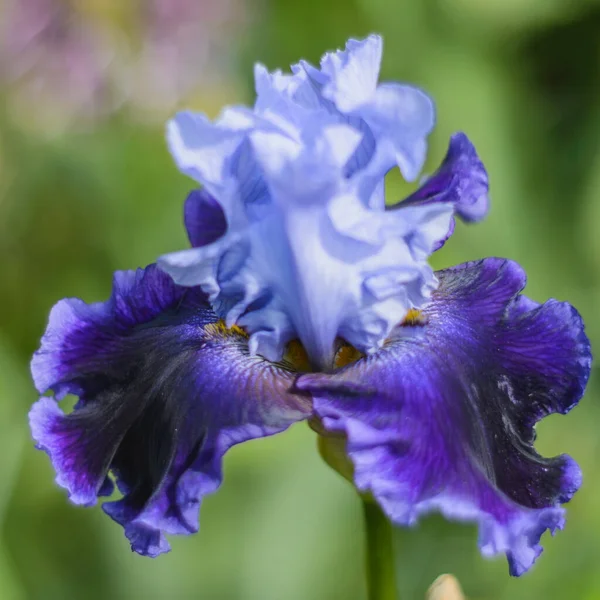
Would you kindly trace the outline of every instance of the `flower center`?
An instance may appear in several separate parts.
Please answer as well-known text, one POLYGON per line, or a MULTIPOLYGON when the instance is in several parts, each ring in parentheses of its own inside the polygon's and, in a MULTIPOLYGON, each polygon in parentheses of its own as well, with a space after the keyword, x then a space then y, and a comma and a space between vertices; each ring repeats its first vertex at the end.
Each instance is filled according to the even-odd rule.
MULTIPOLYGON (((284 367, 292 371, 302 373, 315 372, 311 365, 307 351, 297 338, 288 343, 280 363, 284 367)), ((350 365, 366 355, 338 337, 332 368, 337 369, 350 365)), ((250 335, 242 328, 236 325, 227 328, 225 320, 221 319, 213 323, 206 325, 204 329, 208 335, 221 338, 226 337, 236 337, 248 340, 250 335)), ((426 319, 421 311, 416 309, 410 309, 399 326, 420 326, 426 324, 426 319)))
POLYGON ((249 337, 248 333, 242 328, 236 325, 229 327, 228 328, 223 319, 221 319, 213 323, 210 323, 204 326, 205 333, 211 336, 220 338, 225 337, 231 337, 240 336, 248 340, 249 337))
MULTIPOLYGON (((301 372, 313 372, 314 368, 312 367, 307 353, 300 341, 296 339, 288 343, 285 353, 283 357, 283 362, 289 365, 294 371, 301 372)), ((357 361, 365 355, 351 345, 339 340, 332 367, 334 369, 340 368, 357 361)))
POLYGON ((413 308, 409 310, 402 322, 400 326, 415 326, 422 325, 426 324, 426 319, 421 311, 413 308))

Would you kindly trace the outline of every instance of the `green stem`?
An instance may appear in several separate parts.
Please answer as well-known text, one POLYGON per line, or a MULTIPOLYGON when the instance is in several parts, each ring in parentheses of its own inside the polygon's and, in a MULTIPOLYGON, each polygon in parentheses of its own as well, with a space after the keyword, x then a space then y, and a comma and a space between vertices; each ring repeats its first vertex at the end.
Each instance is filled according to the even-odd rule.
POLYGON ((395 572, 392 530, 392 526, 377 504, 370 500, 363 498, 363 504, 366 532, 366 556, 367 578, 368 600, 398 600, 395 572))

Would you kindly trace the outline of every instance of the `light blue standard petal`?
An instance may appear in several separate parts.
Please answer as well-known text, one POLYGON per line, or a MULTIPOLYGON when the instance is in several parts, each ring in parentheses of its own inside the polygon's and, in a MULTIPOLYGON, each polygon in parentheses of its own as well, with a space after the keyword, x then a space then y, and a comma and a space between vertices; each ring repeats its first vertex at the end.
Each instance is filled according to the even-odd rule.
POLYGON ((347 42, 345 50, 326 53, 321 60, 321 76, 312 75, 323 84, 323 96, 331 100, 342 113, 351 113, 369 103, 377 88, 383 47, 383 42, 381 37, 377 35, 372 35, 361 41, 351 39, 347 42))
POLYGON ((363 352, 372 352, 381 345, 393 327, 404 318, 408 310, 426 303, 437 282, 426 260, 434 244, 448 229, 452 213, 451 204, 433 204, 390 212, 369 209, 350 181, 343 176, 344 166, 360 140, 359 134, 350 126, 338 124, 320 127, 313 123, 302 131, 302 140, 292 140, 286 133, 260 130, 250 134, 254 157, 267 183, 271 202, 268 214, 242 231, 228 232, 213 244, 161 257, 158 264, 181 285, 198 285, 208 294, 213 307, 229 326, 235 323, 246 328, 251 335, 249 349, 272 360, 278 360, 287 342, 296 337, 300 339, 315 367, 329 370, 333 363, 336 337, 341 336, 363 352))
POLYGON ((270 73, 263 64, 256 64, 254 69, 255 87, 257 96, 254 108, 259 113, 280 110, 288 112, 290 105, 310 111, 323 111, 325 107, 321 95, 312 83, 304 69, 297 65, 292 67, 292 74, 285 74, 278 70, 270 73))
POLYGON ((389 168, 390 157, 393 164, 397 164, 405 179, 409 181, 415 180, 419 174, 425 161, 427 149, 426 137, 431 131, 435 123, 435 109, 432 101, 423 91, 411 86, 392 83, 386 83, 378 87, 370 102, 357 110, 356 114, 365 120, 377 141, 378 156, 374 159, 374 163, 379 163, 380 174, 384 174, 389 168))
POLYGON ((433 102, 423 91, 413 86, 395 83, 384 83, 377 86, 383 43, 380 36, 372 35, 362 41, 348 40, 345 50, 325 54, 321 60, 321 69, 319 70, 305 62, 301 64, 324 99, 330 101, 337 111, 347 119, 355 119, 364 123, 371 134, 364 137, 366 146, 360 151, 372 158, 369 168, 374 175, 382 176, 396 164, 409 182, 416 179, 423 165, 426 154, 426 139, 435 124, 435 110, 433 102))
POLYGON ((276 126, 256 115, 242 106, 225 109, 214 124, 204 115, 183 111, 168 123, 167 138, 170 150, 180 170, 200 183, 221 204, 231 228, 237 219, 254 218, 268 200, 265 182, 255 162, 249 145, 248 134, 252 131, 262 128, 268 130, 276 126))
MULTIPOLYGON (((422 90, 410 85, 394 83, 378 84, 383 43, 380 36, 372 35, 364 40, 349 40, 345 49, 325 54, 321 60, 320 70, 304 60, 293 66, 291 76, 277 71, 270 73, 260 64, 255 69, 257 99, 255 107, 258 111, 273 110, 281 114, 300 109, 315 112, 323 111, 356 128, 363 134, 363 140, 351 162, 347 166, 346 175, 351 176, 369 163, 371 177, 380 178, 396 164, 409 182, 417 178, 424 162, 427 148, 426 138, 435 124, 435 111, 433 102, 422 90)), ((373 201, 379 205, 381 198, 379 193, 373 201)))
POLYGON ((225 109, 214 123, 191 113, 179 113, 168 127, 169 146, 180 169, 200 182, 211 199, 202 201, 194 229, 212 231, 219 204, 225 219, 214 241, 161 257, 157 264, 180 285, 201 287, 216 313, 229 326, 239 324, 250 333, 249 350, 276 361, 291 338, 301 340, 315 369, 331 369, 337 341, 340 336, 364 353, 379 349, 393 327, 413 308, 424 306, 438 283, 426 259, 450 228, 453 209, 452 201, 428 203, 385 212, 383 176, 396 164, 407 177, 415 177, 425 157, 425 138, 433 125, 433 103, 424 93, 410 86, 390 83, 378 85, 382 43, 377 35, 362 41, 349 40, 346 50, 325 55, 320 70, 304 62, 292 66, 292 74, 270 73, 259 64, 255 68, 257 98, 253 108, 236 107, 225 109))

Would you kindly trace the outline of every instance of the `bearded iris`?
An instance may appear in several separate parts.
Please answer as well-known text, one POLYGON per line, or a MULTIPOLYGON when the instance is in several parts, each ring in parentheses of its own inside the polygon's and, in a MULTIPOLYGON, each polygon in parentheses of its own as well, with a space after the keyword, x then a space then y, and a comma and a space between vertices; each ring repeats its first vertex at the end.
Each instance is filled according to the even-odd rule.
POLYGON ((184 217, 192 248, 164 256, 145 269, 116 273, 109 301, 89 305, 77 299, 63 299, 52 309, 47 330, 32 362, 33 379, 41 394, 53 389, 54 397, 41 397, 29 414, 34 439, 50 456, 60 484, 76 504, 90 505, 117 486, 123 497, 103 504, 104 511, 122 525, 134 551, 153 557, 169 549, 165 535, 196 532, 201 498, 220 487, 223 456, 233 444, 283 431, 294 422, 307 419, 323 441, 324 455, 398 525, 412 525, 423 514, 437 510, 449 518, 479 523, 479 546, 485 555, 507 553, 511 574, 522 575, 541 553, 540 535, 564 527, 564 504, 581 485, 580 469, 569 456, 543 458, 534 451, 534 426, 544 415, 568 412, 582 397, 592 361, 581 318, 570 304, 551 300, 541 305, 522 295, 526 275, 515 262, 491 257, 433 273, 426 260, 453 233, 455 216, 469 222, 483 219, 488 209, 488 176, 472 144, 462 132, 452 136, 444 163, 407 199, 386 207, 383 178, 393 167, 413 181, 423 166, 427 136, 434 125, 434 105, 424 92, 411 86, 378 82, 381 38, 372 36, 322 58, 320 69, 301 61, 288 75, 255 67, 257 98, 254 107, 228 107, 213 123, 201 114, 182 112, 168 126, 168 143, 179 168, 203 186, 186 199, 184 217), (73 412, 65 415, 57 403, 68 393, 80 397, 73 412))

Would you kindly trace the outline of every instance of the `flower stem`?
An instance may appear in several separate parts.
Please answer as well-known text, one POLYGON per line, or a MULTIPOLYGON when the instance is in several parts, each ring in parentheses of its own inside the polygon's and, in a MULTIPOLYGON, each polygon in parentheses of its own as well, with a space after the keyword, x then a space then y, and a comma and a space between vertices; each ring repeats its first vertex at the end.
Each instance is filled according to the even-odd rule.
POLYGON ((367 578, 368 600, 398 600, 397 590, 395 578, 395 572, 392 531, 392 526, 377 504, 368 499, 363 499, 366 534, 366 558, 367 578))

